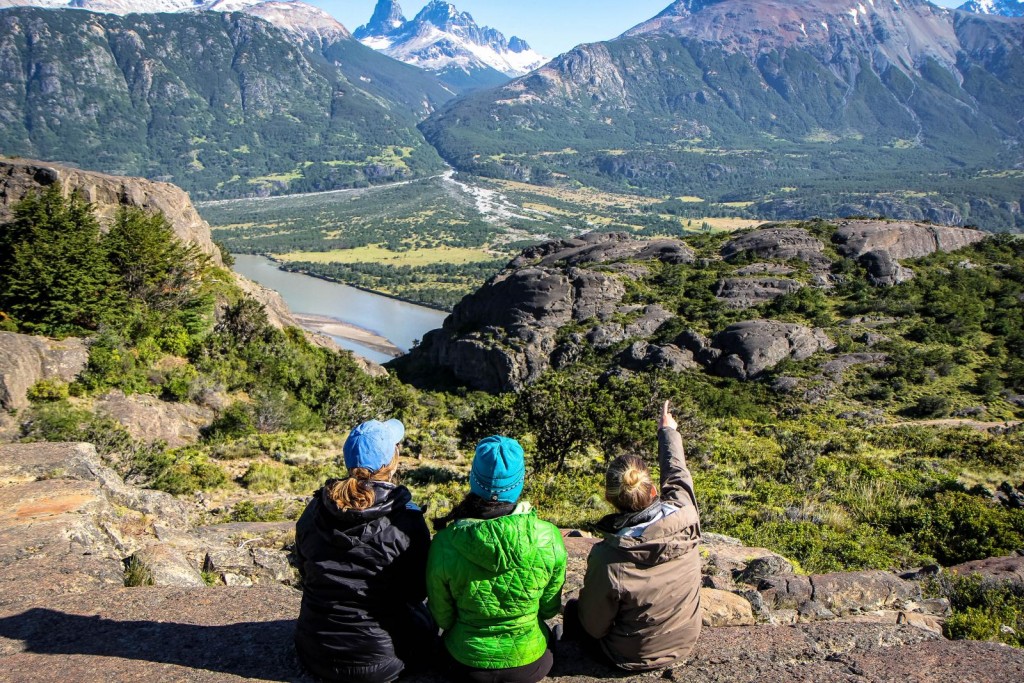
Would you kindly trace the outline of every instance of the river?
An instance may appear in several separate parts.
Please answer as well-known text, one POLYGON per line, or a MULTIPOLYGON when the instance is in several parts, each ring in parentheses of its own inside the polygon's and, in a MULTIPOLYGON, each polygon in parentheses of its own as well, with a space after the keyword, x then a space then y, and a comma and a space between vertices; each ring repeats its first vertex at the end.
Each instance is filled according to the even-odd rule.
MULTIPOLYGON (((302 274, 281 271, 273 261, 262 256, 235 254, 234 270, 248 278, 280 293, 291 310, 300 316, 305 315, 313 316, 325 322, 336 321, 356 327, 382 337, 404 354, 427 332, 441 326, 446 313, 302 274)), ((351 334, 344 336, 329 334, 340 346, 374 362, 384 363, 395 355, 384 352, 379 344, 369 345, 352 339, 370 335, 351 334)), ((329 324, 317 329, 332 329, 329 324)))

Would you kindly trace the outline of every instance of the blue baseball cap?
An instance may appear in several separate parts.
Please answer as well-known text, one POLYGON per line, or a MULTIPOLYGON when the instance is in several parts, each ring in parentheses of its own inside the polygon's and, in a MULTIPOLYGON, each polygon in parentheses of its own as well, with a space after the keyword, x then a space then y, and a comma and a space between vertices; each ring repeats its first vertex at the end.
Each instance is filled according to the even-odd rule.
POLYGON ((405 432, 404 425, 398 419, 391 419, 385 422, 374 420, 364 422, 351 430, 343 446, 344 461, 347 469, 362 468, 375 472, 390 463, 394 457, 396 445, 402 441, 405 432))
POLYGON ((524 452, 521 446, 516 440, 501 436, 492 436, 483 440, 477 445, 470 475, 470 491, 486 500, 513 503, 517 501, 523 489, 525 478, 525 467, 524 452))

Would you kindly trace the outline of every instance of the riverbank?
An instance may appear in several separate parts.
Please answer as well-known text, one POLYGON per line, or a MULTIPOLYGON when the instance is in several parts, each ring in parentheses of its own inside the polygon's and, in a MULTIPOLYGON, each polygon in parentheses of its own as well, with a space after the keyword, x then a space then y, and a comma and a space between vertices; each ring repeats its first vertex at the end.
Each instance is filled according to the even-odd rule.
POLYGON ((369 288, 298 268, 289 268, 286 261, 282 261, 269 254, 258 254, 275 264, 281 271, 298 274, 332 283, 346 286, 367 293, 405 303, 445 313, 451 313, 450 309, 427 302, 412 299, 384 291, 369 288))
POLYGON ((379 353, 387 355, 393 358, 403 354, 402 350, 392 343, 386 338, 370 330, 328 316, 300 313, 294 313, 293 316, 303 329, 314 332, 319 332, 331 336, 340 338, 363 345, 379 353))

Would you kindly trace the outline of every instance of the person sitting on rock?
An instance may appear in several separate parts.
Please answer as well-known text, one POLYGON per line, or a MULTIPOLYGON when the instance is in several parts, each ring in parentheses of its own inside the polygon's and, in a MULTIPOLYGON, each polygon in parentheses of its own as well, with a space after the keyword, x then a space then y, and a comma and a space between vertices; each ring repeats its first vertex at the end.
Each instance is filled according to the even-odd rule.
POLYGON ((303 579, 303 593, 295 638, 298 655, 309 671, 324 680, 354 683, 385 683, 395 680, 405 668, 427 662, 438 632, 423 602, 426 596, 425 576, 430 534, 422 512, 413 502, 408 488, 391 482, 399 466, 399 444, 404 437, 404 424, 394 419, 385 422, 374 420, 359 424, 348 436, 342 448, 349 478, 328 480, 313 497, 296 525, 295 551, 303 579))
POLYGON ((700 609, 701 561, 698 549, 701 533, 692 477, 686 465, 683 444, 666 400, 659 419, 660 496, 642 459, 633 455, 621 456, 611 462, 606 473, 605 498, 618 510, 598 523, 604 539, 592 547, 578 601, 569 601, 564 612, 564 639, 583 641, 585 649, 620 668, 635 671, 664 668, 684 661, 695 645, 701 629, 702 617, 700 609))
POLYGON ((478 443, 470 473, 470 494, 446 516, 435 521, 440 528, 430 548, 427 570, 428 607, 444 632, 444 644, 452 660, 452 675, 458 680, 479 683, 535 683, 546 676, 554 661, 549 645, 551 634, 543 620, 555 617, 560 611, 567 556, 559 530, 553 525, 539 519, 527 501, 517 503, 525 481, 524 453, 518 441, 494 435, 478 443))

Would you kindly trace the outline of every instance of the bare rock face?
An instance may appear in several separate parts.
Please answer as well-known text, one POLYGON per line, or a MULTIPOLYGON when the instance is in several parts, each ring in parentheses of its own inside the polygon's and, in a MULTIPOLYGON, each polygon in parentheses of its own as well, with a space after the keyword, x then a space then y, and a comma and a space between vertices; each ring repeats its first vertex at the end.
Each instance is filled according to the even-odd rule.
POLYGON ((714 336, 713 345, 721 350, 721 356, 714 362, 713 371, 722 376, 743 379, 753 378, 772 368, 784 359, 804 360, 819 351, 834 348, 834 344, 823 331, 799 325, 767 320, 754 320, 733 324, 714 336))
POLYGON ((899 264, 900 259, 923 257, 938 251, 952 252, 978 242, 987 237, 985 232, 965 228, 937 226, 923 223, 859 220, 841 222, 833 237, 837 250, 844 256, 859 260, 868 270, 873 283, 880 286, 892 286, 913 278, 913 271, 899 264))
POLYGON ((208 224, 200 216, 186 193, 175 185, 133 177, 113 176, 40 161, 19 160, 0 160, 0 224, 10 218, 12 207, 26 195, 59 182, 66 197, 77 191, 93 205, 102 224, 108 224, 121 206, 137 207, 150 212, 160 211, 164 214, 175 233, 182 241, 196 245, 216 263, 221 264, 220 252, 213 242, 208 224))
POLYGON ((751 604, 742 597, 731 592, 709 588, 701 588, 700 593, 700 602, 703 613, 702 621, 704 626, 717 627, 753 625, 755 622, 751 604))
POLYGON ((961 575, 979 574, 986 581, 1007 582, 1024 588, 1024 555, 1017 554, 1006 557, 991 558, 969 562, 954 566, 950 570, 961 575))
POLYGON ((668 263, 691 263, 694 259, 694 252, 683 241, 671 239, 641 240, 624 233, 589 233, 576 238, 549 242, 529 248, 510 263, 510 267, 517 268, 529 265, 550 266, 562 262, 570 266, 631 260, 658 260, 668 263))
MULTIPOLYGON (((449 369, 461 381, 477 389, 494 392, 516 390, 535 379, 552 364, 558 329, 571 322, 597 321, 588 336, 594 344, 606 347, 632 336, 651 335, 671 314, 657 306, 646 307, 631 323, 608 322, 620 309, 625 289, 620 276, 586 269, 583 265, 625 259, 663 259, 673 263, 692 261, 692 252, 679 240, 640 241, 622 234, 589 234, 577 239, 548 243, 528 250, 511 263, 510 267, 458 304, 440 330, 429 333, 413 355, 424 355, 432 363, 449 369)), ((571 351, 563 348, 556 356, 571 358, 571 351)))
POLYGON ((889 572, 877 571, 838 573, 807 576, 789 575, 765 577, 758 586, 758 590, 772 609, 792 608, 800 610, 812 602, 822 606, 835 615, 840 616, 883 609, 901 608, 905 603, 921 600, 921 588, 915 583, 906 581, 889 572))
POLYGON ((798 281, 786 278, 725 278, 717 283, 715 289, 715 296, 731 307, 738 308, 747 308, 771 301, 779 297, 799 290, 803 285, 798 281))
POLYGON ((58 379, 65 382, 73 381, 84 369, 88 360, 88 350, 86 344, 80 339, 71 338, 60 341, 39 337, 0 331, 0 408, 9 411, 28 407, 27 391, 37 382, 48 379, 58 379))
POLYGON ((171 447, 177 447, 197 442, 201 429, 211 424, 215 416, 214 411, 208 408, 186 403, 169 403, 150 395, 127 395, 119 391, 114 391, 98 399, 96 409, 99 414, 113 419, 123 425, 133 438, 149 443, 164 441, 171 447))
POLYGON ((724 245, 721 252, 724 259, 731 262, 744 257, 778 260, 800 260, 810 265, 813 270, 821 271, 829 268, 830 260, 824 253, 824 244, 804 229, 798 228, 761 228, 745 234, 731 240, 724 245))

